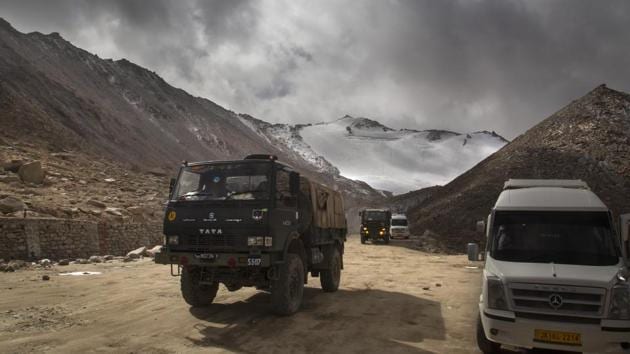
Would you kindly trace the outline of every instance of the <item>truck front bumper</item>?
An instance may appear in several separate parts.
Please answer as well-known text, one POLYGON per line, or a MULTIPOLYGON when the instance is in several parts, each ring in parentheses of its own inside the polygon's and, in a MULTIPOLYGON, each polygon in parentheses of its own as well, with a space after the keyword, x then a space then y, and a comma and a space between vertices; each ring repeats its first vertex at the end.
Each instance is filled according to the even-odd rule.
POLYGON ((163 249, 161 252, 155 254, 155 263, 160 264, 175 264, 187 266, 196 266, 227 267, 235 268, 236 267, 250 267, 265 268, 271 266, 271 258, 269 254, 254 255, 247 253, 205 253, 183 252, 178 252, 168 251, 163 249), (260 262, 255 260, 260 258, 260 262))
POLYGON ((569 351, 575 351, 587 353, 630 353, 630 348, 626 349, 621 345, 630 343, 630 321, 602 320, 600 324, 585 323, 559 322, 518 317, 512 312, 484 309, 480 305, 480 310, 483 327, 486 337, 491 341, 506 345, 522 348, 536 348, 569 351), (579 334, 581 344, 556 344, 534 339, 534 334, 536 330, 550 331, 579 334))

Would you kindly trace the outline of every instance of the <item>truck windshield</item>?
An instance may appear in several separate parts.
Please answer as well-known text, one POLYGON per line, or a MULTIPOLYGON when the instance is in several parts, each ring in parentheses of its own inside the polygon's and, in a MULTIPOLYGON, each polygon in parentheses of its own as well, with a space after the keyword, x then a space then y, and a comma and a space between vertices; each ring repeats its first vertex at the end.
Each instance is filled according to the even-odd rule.
POLYGON ((269 163, 236 163, 232 164, 215 164, 199 165, 183 167, 173 193, 173 198, 179 200, 193 201, 198 200, 268 200, 270 193, 270 175, 271 169, 269 163))
POLYGON ((392 219, 391 221, 391 225, 394 226, 407 226, 407 220, 405 219, 392 219))
POLYGON ((608 213, 604 212, 531 212, 497 211, 493 222, 491 255, 495 259, 505 261, 567 264, 582 265, 616 265, 619 261, 619 253, 609 218, 608 213))
POLYGON ((386 213, 382 211, 366 211, 363 215, 364 220, 367 221, 385 221, 386 217, 386 213))

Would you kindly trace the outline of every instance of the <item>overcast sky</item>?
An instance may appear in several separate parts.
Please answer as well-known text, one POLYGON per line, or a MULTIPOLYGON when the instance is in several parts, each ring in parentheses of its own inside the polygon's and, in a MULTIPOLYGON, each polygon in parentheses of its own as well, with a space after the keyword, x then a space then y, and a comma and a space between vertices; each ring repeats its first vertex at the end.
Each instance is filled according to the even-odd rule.
POLYGON ((295 1, 180 1, 56 1, 0 0, 0 15, 21 31, 57 32, 76 45, 106 58, 125 58, 155 71, 172 84, 238 112, 247 113, 271 122, 306 122, 329 121, 347 114, 373 118, 393 127, 422 129, 439 128, 458 131, 493 130, 511 139, 602 82, 615 89, 630 91, 630 1, 450 1, 444 0, 422 1, 295 1))

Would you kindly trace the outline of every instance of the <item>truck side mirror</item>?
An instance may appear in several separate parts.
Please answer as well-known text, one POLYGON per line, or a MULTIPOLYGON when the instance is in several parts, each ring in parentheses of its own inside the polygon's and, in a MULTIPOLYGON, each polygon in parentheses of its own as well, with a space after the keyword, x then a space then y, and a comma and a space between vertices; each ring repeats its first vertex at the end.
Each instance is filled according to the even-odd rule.
POLYGON ((484 233, 485 231, 485 221, 483 220, 479 220, 481 221, 477 221, 476 226, 476 231, 479 233, 484 233))
POLYGON ((171 178, 169 184, 169 198, 172 198, 172 194, 176 183, 176 178, 171 178))
POLYGON ((292 195, 296 195, 299 193, 300 187, 300 178, 299 173, 295 172, 291 172, 289 178, 289 186, 290 192, 292 195))

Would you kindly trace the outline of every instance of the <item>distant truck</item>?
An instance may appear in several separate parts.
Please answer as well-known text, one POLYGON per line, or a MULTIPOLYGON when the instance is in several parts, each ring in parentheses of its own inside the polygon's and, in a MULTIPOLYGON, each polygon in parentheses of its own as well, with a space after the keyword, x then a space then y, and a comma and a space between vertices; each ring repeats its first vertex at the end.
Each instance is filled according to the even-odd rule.
POLYGON ((171 275, 181 275, 181 290, 184 300, 193 307, 202 307, 211 304, 217 293, 219 284, 223 283, 229 291, 235 291, 244 286, 251 286, 271 292, 271 299, 274 311, 282 315, 291 315, 300 308, 308 273, 319 278, 323 291, 334 292, 339 288, 347 229, 342 197, 338 192, 309 180, 288 166, 277 161, 276 156, 262 155, 251 155, 242 160, 183 163, 177 178, 172 180, 170 195, 164 218, 165 245, 155 259, 158 264, 171 264, 171 275))
POLYGON ((405 214, 392 214, 391 219, 390 232, 391 238, 401 238, 408 239, 410 238, 410 234, 408 226, 408 222, 407 218, 405 214))
POLYGON ((365 244, 367 240, 373 241, 382 241, 386 244, 389 243, 391 236, 390 231, 392 211, 385 209, 364 209, 358 214, 361 218, 360 231, 361 244, 365 244))
POLYGON ((630 353, 630 285, 628 281, 628 240, 629 214, 621 217, 621 234, 616 230, 611 212, 582 180, 515 180, 507 181, 486 222, 479 222, 480 229, 484 229, 487 237, 477 333, 478 347, 485 353, 499 353, 501 344, 516 347, 599 353, 630 353))

